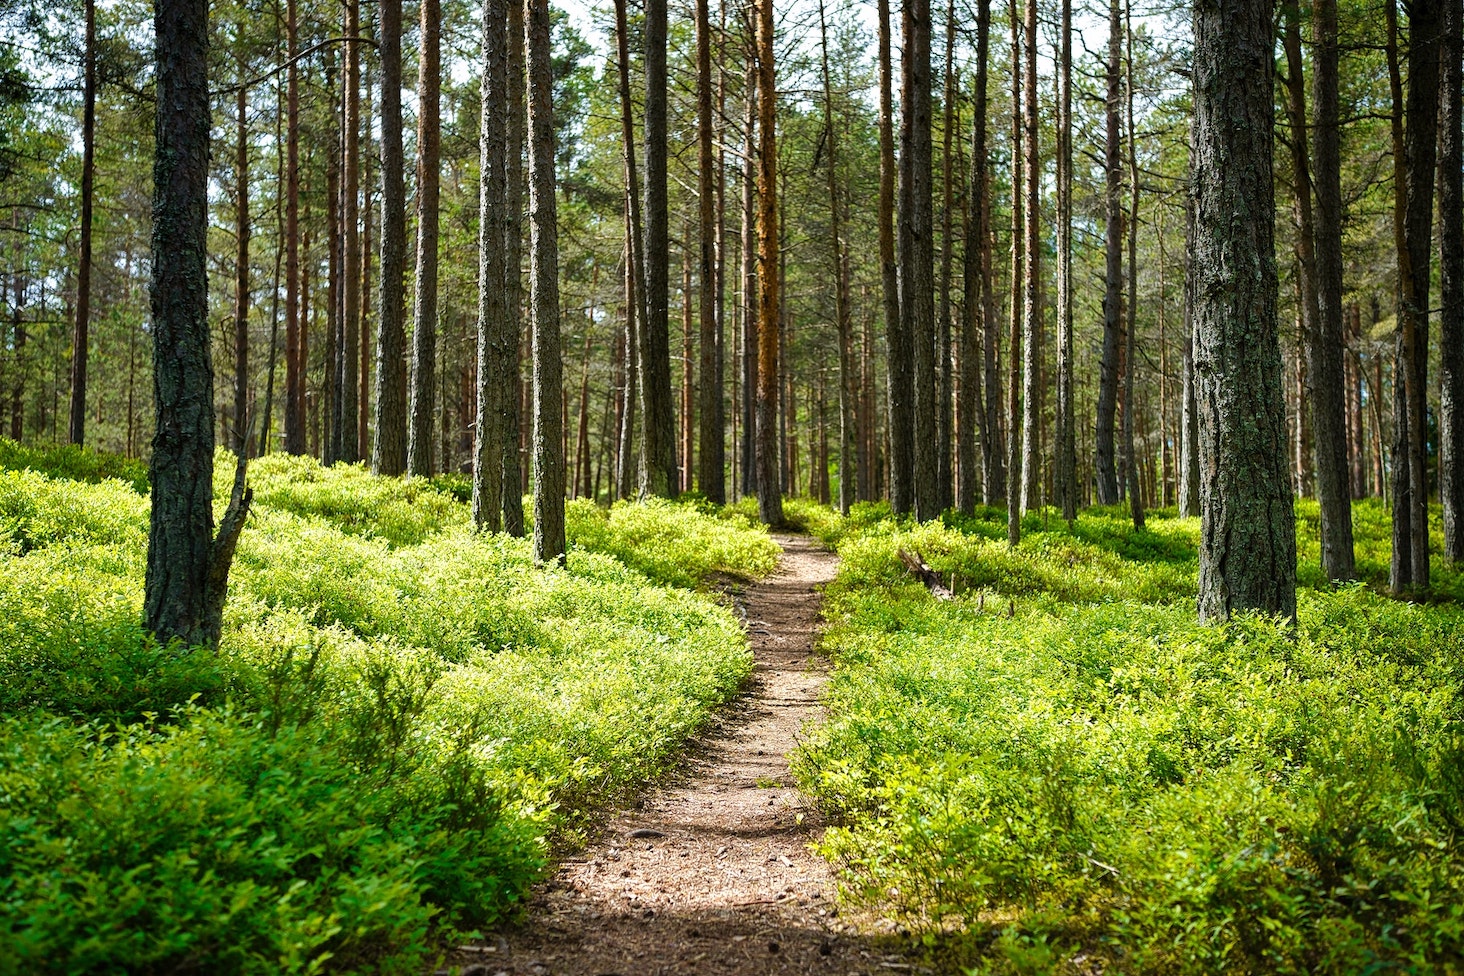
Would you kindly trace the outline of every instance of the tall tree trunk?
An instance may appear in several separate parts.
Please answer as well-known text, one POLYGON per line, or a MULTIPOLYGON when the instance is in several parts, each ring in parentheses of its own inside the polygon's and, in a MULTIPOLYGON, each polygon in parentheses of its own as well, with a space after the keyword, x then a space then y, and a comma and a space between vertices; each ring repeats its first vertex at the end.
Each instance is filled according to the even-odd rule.
POLYGON ((638 481, 640 468, 631 449, 634 442, 633 432, 639 428, 635 421, 641 398, 639 386, 643 383, 640 332, 646 322, 643 288, 645 280, 642 227, 636 160, 626 0, 616 0, 615 6, 618 71, 624 165, 626 177, 627 267, 626 297, 627 301, 627 396, 621 440, 621 466, 620 491, 622 497, 629 497, 636 488, 632 487, 630 475, 633 468, 638 481))
MULTIPOLYGON (((1312 256, 1315 306, 1308 297, 1308 312, 1314 315, 1306 340, 1306 355, 1318 498, 1320 503, 1322 570, 1332 580, 1349 580, 1355 577, 1344 360, 1346 352, 1346 330, 1342 305, 1343 283, 1341 179, 1337 21, 1336 0, 1312 0, 1312 27, 1315 46, 1313 84, 1315 118, 1312 124, 1315 200, 1312 256)), ((1302 65, 1298 24, 1294 39, 1288 25, 1287 58, 1296 107, 1292 120, 1293 141, 1300 146, 1305 142, 1304 94, 1301 84, 1302 65)), ((1299 166, 1307 165, 1304 151, 1299 166)), ((1303 184, 1298 171, 1298 194, 1303 184)), ((1300 14, 1293 5, 1287 13, 1300 14)))
POLYGON ((441 21, 440 0, 420 0, 420 29, 417 185, 417 243, 409 438, 406 471, 411 475, 423 476, 432 474, 432 443, 436 393, 437 290, 439 218, 440 150, 440 39, 441 21))
POLYGON ((508 178, 509 139, 504 121, 509 111, 510 36, 507 29, 509 6, 517 0, 485 0, 482 25, 483 71, 481 91, 479 300, 476 393, 477 434, 474 445, 472 510, 475 526, 496 533, 503 527, 503 498, 505 491, 518 489, 504 484, 505 400, 516 393, 509 389, 509 367, 518 339, 509 332, 509 301, 517 303, 517 295, 507 294, 510 221, 508 178))
MULTIPOLYGON (((625 293, 626 313, 623 342, 624 370, 624 387, 617 459, 616 484, 617 499, 628 499, 635 495, 637 474, 635 465, 634 434, 637 425, 635 414, 638 398, 637 380, 638 374, 637 333, 636 325, 639 315, 639 297, 636 285, 638 278, 635 272, 635 254, 638 235, 634 233, 629 207, 627 205, 625 253, 625 293)), ((634 190, 627 192, 628 204, 634 197, 634 190)))
MULTIPOLYGON (((1192 153, 1185 188, 1185 246, 1183 314, 1184 337, 1182 351, 1182 389, 1179 492, 1178 511, 1182 517, 1200 516, 1199 420, 1194 357, 1195 313, 1197 298, 1195 261, 1197 187, 1192 153)), ((1191 145, 1193 145, 1193 123, 1191 129, 1191 145)))
POLYGON ((1458 1, 1444 3, 1441 51, 1438 181, 1441 281, 1440 340, 1441 359, 1440 396, 1440 497, 1442 501, 1445 557, 1453 563, 1464 561, 1464 473, 1458 469, 1464 462, 1464 337, 1464 148, 1461 144, 1461 37, 1461 21, 1464 17, 1458 1))
POLYGON ((1276 307, 1277 292, 1273 235, 1274 187, 1272 170, 1273 96, 1273 0, 1249 0, 1223 5, 1213 0, 1197 0, 1194 15, 1195 157, 1196 223, 1194 262, 1196 308, 1195 355, 1200 415, 1201 533, 1198 605, 1202 622, 1225 621, 1238 611, 1253 610, 1294 618, 1296 611, 1296 574, 1293 496, 1286 461, 1286 431, 1276 307))
POLYGON ((403 474, 406 469, 408 415, 404 317, 405 235, 405 191, 402 106, 401 101, 402 75, 401 41, 402 29, 402 0, 380 0, 381 120, 381 174, 380 295, 376 344, 375 428, 371 464, 374 473, 392 476, 403 474))
POLYGON ((563 449, 562 374, 558 272, 557 211, 555 192, 555 138, 552 96, 554 83, 549 0, 529 0, 527 30, 529 153, 530 273, 533 355, 534 556, 539 563, 565 563, 565 461, 563 449))
POLYGON ((85 36, 83 98, 81 202, 76 313, 72 345, 69 439, 72 444, 80 445, 85 443, 86 402, 88 367, 92 256, 92 233, 95 159, 95 107, 97 90, 96 11, 95 0, 85 0, 85 36))
POLYGON ((1138 360, 1136 344, 1137 288, 1137 238, 1140 185, 1137 158, 1137 133, 1134 116, 1133 34, 1131 20, 1132 0, 1127 0, 1125 6, 1126 64, 1126 119, 1128 134, 1128 159, 1130 194, 1128 229, 1128 261, 1125 344, 1123 443, 1132 524, 1137 531, 1145 526, 1144 501, 1140 478, 1141 463, 1135 445, 1136 424, 1138 408, 1135 387, 1138 360))
MULTIPOLYGON (((306 452, 304 403, 305 378, 302 373, 299 351, 301 342, 299 215, 299 141, 298 14, 296 0, 288 0, 286 7, 287 54, 285 212, 285 249, 286 281, 285 322, 286 334, 285 369, 284 450, 292 455, 306 452)), ((353 37, 355 30, 349 12, 352 8, 348 3, 345 35, 353 37)), ((349 107, 351 95, 348 87, 347 98, 349 107)))
POLYGON ((689 491, 693 489, 693 458, 695 451, 695 376, 693 366, 694 351, 692 333, 693 321, 691 252, 688 246, 691 236, 690 226, 684 223, 682 237, 682 348, 681 352, 680 445, 677 452, 684 462, 679 473, 678 491, 689 491))
POLYGON ((957 205, 953 182, 955 158, 952 148, 954 132, 958 125, 958 93, 954 61, 956 11, 954 0, 948 0, 946 10, 946 31, 944 57, 942 152, 942 214, 939 295, 934 329, 935 385, 936 509, 943 512, 953 506, 953 394, 951 300, 953 245, 953 210, 957 205))
POLYGON ((647 312, 640 329, 641 356, 642 439, 641 493, 673 498, 678 484, 675 424, 669 348, 669 238, 667 102, 667 0, 647 0, 644 28, 646 82, 644 104, 646 154, 645 226, 643 303, 647 312))
POLYGON ((522 363, 529 337, 524 327, 522 275, 524 231, 526 104, 525 77, 525 4, 514 0, 508 7, 509 58, 507 134, 508 138, 507 171, 507 207, 508 221, 505 296, 507 314, 504 343, 508 356, 504 372, 506 387, 503 453, 503 528, 510 536, 523 537, 525 531, 523 495, 527 490, 527 473, 522 462, 530 450, 527 440, 532 430, 524 427, 524 415, 532 410, 531 391, 522 374, 522 363))
POLYGON ((901 265, 896 261, 895 214, 895 189, 896 179, 893 124, 893 94, 889 0, 878 0, 878 41, 880 180, 878 214, 878 231, 887 347, 889 467, 889 496, 895 514, 910 513, 914 508, 914 352, 908 320, 904 319, 904 308, 900 288, 901 265))
POLYGON ((1074 362, 1072 254, 1072 114, 1071 103, 1072 81, 1072 0, 1062 0, 1058 65, 1057 176, 1058 343, 1057 364, 1057 406, 1055 414, 1055 451, 1054 496, 1064 518, 1071 524, 1076 519, 1078 498, 1074 388, 1074 362))
POLYGON ((758 171, 758 320, 757 460, 758 468, 757 491, 760 520, 773 527, 784 523, 777 440, 777 402, 779 394, 780 288, 780 256, 777 196, 777 176, 775 39, 772 0, 757 0, 758 171))
POLYGON ((144 627, 162 641, 216 648, 221 634, 223 606, 234 548, 250 504, 241 458, 234 491, 217 537, 213 533, 214 405, 206 272, 210 105, 207 84, 208 3, 204 0, 158 0, 155 9, 157 104, 155 135, 151 297, 156 421, 149 471, 152 497, 144 599, 144 627))
MULTIPOLYGON (((361 288, 362 266, 359 230, 360 44, 348 40, 345 47, 343 122, 342 205, 341 209, 343 266, 342 317, 337 384, 341 422, 339 432, 331 431, 339 441, 335 455, 338 460, 353 463, 361 457, 357 422, 359 390, 357 385, 361 327, 361 288)), ((344 0, 345 35, 349 38, 359 36, 359 0, 344 0)))
MULTIPOLYGON (((721 342, 717 287, 717 240, 716 199, 718 176, 713 150, 714 139, 712 102, 711 31, 708 0, 696 0, 696 52, 697 74, 699 232, 698 308, 700 341, 700 452, 697 481, 702 492, 712 503, 721 504, 726 500, 725 473, 725 420, 723 408, 723 381, 719 353, 721 342)), ((691 459, 688 454, 684 462, 690 472, 691 459)))
POLYGON ((1023 345, 1023 374, 1022 473, 1021 498, 1023 511, 1040 505, 1043 480, 1042 471, 1041 428, 1043 415, 1042 288, 1041 277, 1040 192, 1042 175, 1038 143, 1040 92, 1037 85, 1037 0, 1026 0, 1024 23, 1025 40, 1024 131, 1022 151, 1024 155, 1024 190, 1025 272, 1022 339, 1023 345))
POLYGON ((1120 125, 1122 25, 1120 0, 1109 0, 1109 44, 1107 68, 1105 159, 1105 255, 1105 291, 1103 301, 1103 339, 1099 381, 1095 458, 1097 499, 1099 504, 1112 505, 1120 501, 1114 439, 1114 426, 1119 388, 1119 362, 1123 340, 1122 299, 1122 258, 1123 238, 1121 192, 1122 175, 1120 125))
POLYGON ((982 498, 985 505, 994 505, 1006 496, 1006 446, 1003 434, 999 351, 1001 331, 994 284, 995 271, 991 195, 991 176, 987 142, 987 111, 989 78, 990 0, 978 0, 976 89, 973 116, 972 184, 980 265, 984 392, 982 411, 982 498))
POLYGON ((855 415, 855 387, 851 316, 849 306, 849 288, 843 240, 842 205, 839 192, 838 161, 838 131, 834 125, 833 96, 828 54, 828 34, 824 1, 819 0, 819 12, 822 76, 824 87, 823 110, 827 149, 827 184, 830 212, 830 243, 839 357, 839 407, 840 429, 839 452, 839 509, 846 514, 856 497, 858 460, 856 451, 857 427, 855 415))
POLYGON ((741 458, 743 479, 741 490, 743 495, 754 495, 757 490, 758 468, 756 458, 756 399, 758 386, 757 297, 756 184, 755 180, 757 101, 756 40, 751 3, 748 8, 744 119, 744 142, 741 185, 741 300, 740 317, 742 336, 742 392, 741 413, 744 433, 741 458))
MULTIPOLYGON (((924 521, 938 517, 936 445, 934 278, 930 56, 931 28, 929 0, 907 0, 902 4, 901 95, 899 175, 899 285, 901 330, 912 348, 911 369, 901 379, 913 397, 912 499, 917 520, 924 521)), ((892 377, 895 357, 891 341, 892 377)))
POLYGON ((983 348, 991 348, 993 327, 988 303, 992 289, 990 257, 990 212, 986 114, 990 13, 990 0, 979 0, 977 19, 976 64, 971 151, 971 170, 964 230, 960 394, 957 404, 956 483, 956 508, 963 514, 973 514, 979 499, 991 504, 990 498, 981 495, 981 486, 991 484, 994 455, 990 374, 985 391, 982 384, 983 348))
POLYGON ((237 62, 240 84, 236 96, 235 215, 236 254, 235 261, 234 354, 234 381, 231 449, 240 457, 248 454, 248 357, 249 335, 248 329, 250 240, 247 90, 244 84, 245 66, 241 53, 237 62))
POLYGON ((1026 281, 1024 255, 1025 240, 1023 218, 1024 187, 1022 143, 1023 128, 1021 122, 1023 68, 1021 52, 1021 24, 1017 15, 1016 0, 1009 0, 1008 8, 1011 37, 1011 241, 1010 298, 1006 414, 1007 436, 1007 486, 1008 541, 1013 548, 1019 543, 1021 531, 1021 358, 1022 293, 1026 281))

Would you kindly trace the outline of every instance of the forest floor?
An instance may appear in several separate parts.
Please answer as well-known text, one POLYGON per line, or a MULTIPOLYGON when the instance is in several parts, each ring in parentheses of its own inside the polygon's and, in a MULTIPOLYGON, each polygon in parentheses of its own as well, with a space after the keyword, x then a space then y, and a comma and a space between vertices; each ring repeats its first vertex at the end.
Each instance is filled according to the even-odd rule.
POLYGON ((882 974, 923 969, 895 948, 873 920, 841 917, 829 865, 809 848, 824 829, 818 811, 792 784, 787 760, 806 724, 821 717, 820 695, 826 676, 827 661, 814 653, 822 585, 832 579, 839 559, 805 536, 775 536, 784 551, 777 573, 735 595, 756 658, 755 672, 747 692, 703 736, 678 774, 629 807, 612 813, 599 836, 536 889, 523 921, 455 954, 451 965, 466 976, 656 976, 678 972, 733 976, 792 973, 882 974))

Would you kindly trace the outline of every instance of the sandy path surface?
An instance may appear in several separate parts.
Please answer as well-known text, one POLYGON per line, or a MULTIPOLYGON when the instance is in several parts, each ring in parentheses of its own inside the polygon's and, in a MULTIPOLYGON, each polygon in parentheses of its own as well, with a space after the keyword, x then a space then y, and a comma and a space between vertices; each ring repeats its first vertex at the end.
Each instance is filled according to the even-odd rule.
POLYGON ((891 954, 838 915, 829 866, 807 848, 824 826, 812 804, 793 787, 787 761, 805 724, 817 719, 826 663, 811 653, 818 624, 819 586, 833 578, 838 559, 805 537, 776 536, 785 553, 777 573, 739 596, 757 666, 748 692, 703 738, 680 777, 610 819, 602 835, 536 891, 524 922, 454 956, 452 963, 468 976, 610 976, 657 976, 663 974, 893 973, 915 969, 905 957, 891 954))

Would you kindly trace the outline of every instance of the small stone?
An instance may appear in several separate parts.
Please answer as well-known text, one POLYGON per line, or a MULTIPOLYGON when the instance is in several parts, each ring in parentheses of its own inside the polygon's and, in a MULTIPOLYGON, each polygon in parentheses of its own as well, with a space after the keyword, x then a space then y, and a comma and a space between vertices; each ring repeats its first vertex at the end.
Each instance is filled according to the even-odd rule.
POLYGON ((770 954, 777 954, 780 950, 780 944, 775 941, 770 941, 768 944, 768 950, 770 954))

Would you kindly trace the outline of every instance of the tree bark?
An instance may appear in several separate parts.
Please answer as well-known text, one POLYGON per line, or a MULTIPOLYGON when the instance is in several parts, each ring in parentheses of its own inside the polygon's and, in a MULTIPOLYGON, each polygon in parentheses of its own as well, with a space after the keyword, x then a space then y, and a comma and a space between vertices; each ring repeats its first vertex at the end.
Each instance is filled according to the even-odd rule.
POLYGON ((417 219, 418 223, 410 404, 410 425, 406 472, 417 477, 433 473, 432 444, 436 394, 436 341, 440 174, 440 0, 421 0, 418 99, 417 219))
POLYGON ((916 520, 924 521, 938 517, 935 342, 930 55, 931 27, 929 0, 905 0, 902 6, 901 95, 899 177, 899 288, 901 329, 912 350, 909 370, 902 381, 913 398, 912 498, 916 520))
MULTIPOLYGON (((302 372, 299 352, 301 343, 299 216, 299 143, 298 14, 295 0, 286 0, 287 52, 288 57, 286 111, 285 237, 286 290, 285 313, 286 348, 285 361, 284 450, 291 454, 303 454, 306 450, 304 404, 305 379, 302 372)), ((347 4, 346 36, 353 36, 356 30, 349 14, 353 7, 347 4)), ((349 85, 347 95, 348 112, 351 101, 349 85)), ((347 168, 347 180, 352 171, 347 168)))
POLYGON ((780 256, 777 196, 777 176, 775 39, 772 0, 757 0, 758 168, 758 305, 757 486, 759 517, 768 526, 780 526, 784 523, 777 439, 778 424, 780 312, 780 256))
POLYGON ((1006 467, 1008 472, 1006 499, 1009 545, 1014 547, 1020 542, 1021 528, 1021 369, 1022 353, 1021 336, 1023 315, 1022 294, 1026 283, 1024 254, 1025 242, 1023 211, 1025 181, 1023 173, 1025 160, 1022 151, 1022 114, 1023 60, 1021 54, 1021 23, 1017 15, 1016 0, 1009 0, 1008 8, 1011 40, 1011 238, 1010 301, 1006 411, 1007 439, 1006 467))
POLYGON ((1057 182, 1058 336, 1057 369, 1057 406, 1055 414, 1055 501, 1070 524, 1076 519, 1078 499, 1076 448, 1076 420, 1074 396, 1074 360, 1072 254, 1072 114, 1071 103, 1072 81, 1072 0, 1062 0, 1058 60, 1057 182))
POLYGON ((914 352, 909 324, 905 319, 900 287, 901 266, 896 260, 895 215, 895 187, 896 179, 893 120, 893 94, 889 0, 878 0, 878 31, 880 181, 878 213, 879 250, 887 347, 889 468, 889 497, 895 514, 906 514, 914 510, 914 352))
MULTIPOLYGON (((721 504, 726 500, 725 473, 725 420, 723 406, 723 378, 718 354, 721 345, 716 284, 717 272, 717 241, 716 198, 718 178, 713 150, 713 105, 711 58, 711 30, 708 0, 696 0, 696 54, 697 76, 699 232, 698 307, 700 345, 699 356, 700 390, 700 452, 697 479, 702 492, 712 503, 721 504)), ((689 472, 691 461, 689 454, 685 461, 689 472)))
MULTIPOLYGON (((1312 124, 1315 197, 1312 252, 1313 298, 1308 296, 1307 311, 1314 316, 1307 336, 1306 353, 1317 490, 1320 505, 1322 570, 1332 580, 1349 580, 1355 577, 1344 364, 1346 333, 1342 304, 1343 280, 1341 179, 1337 21, 1336 0, 1313 0, 1312 27, 1315 46, 1313 84, 1315 118, 1312 124)), ((1303 147, 1305 140, 1299 23, 1293 39, 1288 25, 1287 55, 1296 106, 1292 120, 1293 142, 1303 147)), ((1298 170, 1298 194, 1303 184, 1298 170)), ((1300 14, 1293 5, 1288 13, 1300 14)), ((1301 151, 1301 167, 1307 158, 1301 151)))
POLYGON ((1144 500, 1140 477, 1141 464, 1135 445, 1137 404, 1135 386, 1137 370, 1136 325, 1137 309, 1137 236, 1140 187, 1136 148, 1137 136, 1134 114, 1133 35, 1131 20, 1132 1, 1125 2, 1126 68, 1125 82, 1130 200, 1128 227, 1128 261, 1125 344, 1123 443, 1131 519, 1136 531, 1145 527, 1144 500))
POLYGON ((756 184, 755 180, 757 101, 757 76, 755 26, 751 23, 752 7, 749 3, 748 10, 744 122, 744 142, 741 185, 741 301, 740 318, 742 329, 742 417, 744 434, 742 449, 743 495, 753 495, 757 492, 758 470, 756 458, 757 430, 756 400, 758 387, 757 298, 756 184))
POLYGON ((231 449, 240 457, 248 454, 248 329, 250 238, 247 90, 242 83, 245 73, 245 66, 241 53, 237 63, 241 84, 236 94, 235 215, 236 252, 235 257, 234 347, 234 381, 231 449))
POLYGON ((519 0, 510 0, 508 11, 509 55, 507 134, 507 207, 508 225, 504 291, 507 317, 504 323, 505 377, 503 464, 503 530, 513 537, 525 535, 523 495, 527 490, 527 476, 522 462, 529 450, 523 415, 531 411, 531 389, 522 376, 522 363, 528 336, 524 328, 522 274, 524 233, 526 104, 525 75, 525 4, 519 0))
POLYGON ((1025 272, 1022 338, 1023 346, 1023 395, 1021 508, 1025 511, 1040 505, 1043 480, 1042 472, 1041 429, 1043 414, 1042 290, 1041 275, 1040 192, 1042 175, 1039 151, 1039 108, 1040 92, 1037 85, 1037 0, 1026 0, 1024 20, 1025 39, 1023 124, 1024 188, 1025 272))
POLYGON ((162 641, 216 649, 221 635, 223 606, 234 547, 250 504, 241 457, 233 495, 216 538, 213 531, 213 482, 214 415, 206 266, 210 105, 207 84, 208 3, 204 0, 158 0, 155 9, 157 67, 151 293, 156 421, 149 472, 152 498, 144 600, 144 627, 162 641))
POLYGON ((839 412, 840 424, 839 457, 839 510, 846 514, 856 498, 858 461, 856 449, 857 429, 855 414, 856 396, 852 342, 852 324, 849 306, 849 291, 843 240, 842 209, 838 181, 838 132, 834 124, 833 97, 829 65, 827 27, 824 1, 819 0, 819 14, 822 76, 824 87, 823 110, 827 149, 827 188, 829 197, 831 269, 835 298, 835 316, 839 350, 839 412))
POLYGON ((1198 607, 1201 621, 1217 623, 1248 609, 1294 619, 1297 607, 1293 495, 1286 462, 1286 429, 1276 308, 1277 289, 1273 241, 1274 187, 1272 170, 1273 94, 1273 0, 1198 0, 1194 8, 1195 162, 1196 220, 1194 263, 1196 304, 1195 363, 1198 388, 1202 520, 1198 607))
POLYGON ((1461 143, 1461 54, 1461 22, 1464 18, 1459 2, 1444 3, 1441 54, 1439 128, 1438 208, 1439 212, 1441 284, 1440 337, 1441 362, 1440 393, 1440 497, 1442 501, 1445 557, 1453 563, 1464 561, 1464 473, 1458 469, 1464 462, 1464 337, 1464 147, 1461 143))
POLYGON ((72 345, 69 439, 72 444, 81 445, 85 443, 86 404, 88 368, 92 256, 92 234, 95 160, 95 126, 97 83, 96 20, 96 0, 85 0, 85 20, 82 141, 83 148, 76 314, 72 345))
MULTIPOLYGON (((340 369, 337 379, 340 419, 339 432, 332 430, 332 437, 339 437, 335 458, 353 464, 360 456, 357 418, 359 392, 357 381, 360 366, 361 294, 362 265, 359 232, 359 214, 360 52, 358 43, 347 41, 345 47, 343 129, 342 197, 341 218, 342 223, 343 277, 341 347, 338 354, 340 369)), ((345 36, 354 37, 359 35, 359 0, 344 0, 345 36)))
POLYGON ((640 329, 642 445, 641 494, 674 497, 677 488, 676 425, 670 367, 669 332, 669 237, 667 101, 667 0, 647 0, 644 28, 646 78, 644 120, 646 146, 645 233, 644 260, 646 276, 642 283, 646 313, 640 329))
POLYGON ((1103 339, 1098 391, 1095 457, 1096 500, 1102 505, 1117 504, 1119 497, 1114 431, 1119 385, 1119 362, 1123 340, 1122 299, 1122 275, 1123 219, 1121 199, 1122 176, 1120 122, 1122 25, 1120 0, 1110 0, 1105 142, 1105 255, 1105 291, 1103 301, 1103 339))
POLYGON ((391 476, 401 475, 406 469, 408 415, 404 317, 405 233, 405 191, 402 106, 401 101, 402 75, 401 41, 402 29, 402 0, 380 0, 381 120, 381 181, 380 283, 376 351, 374 438, 371 465, 374 473, 391 476))
POLYGON ((956 11, 954 0, 948 0, 946 10, 946 31, 944 57, 942 152, 942 203, 939 296, 934 326, 935 394, 936 508, 941 513, 953 507, 953 428, 952 313, 951 302, 953 247, 953 210, 957 206, 953 180, 955 157, 952 149, 958 114, 957 105, 958 94, 954 61, 956 11))
POLYGON ((990 232, 990 212, 986 114, 990 20, 990 0, 979 0, 977 16, 976 64, 971 151, 971 169, 964 232, 960 394, 957 404, 957 462, 956 507, 962 514, 973 514, 979 498, 990 505, 990 498, 982 495, 982 485, 991 485, 994 454, 990 370, 985 391, 982 384, 983 350, 992 346, 994 329, 989 305, 992 288, 989 240, 990 232))
POLYGON ((554 116, 552 103, 553 79, 549 0, 529 0, 527 27, 529 154, 530 275, 533 345, 534 556, 537 562, 563 565, 566 551, 564 430, 559 298, 554 116))

